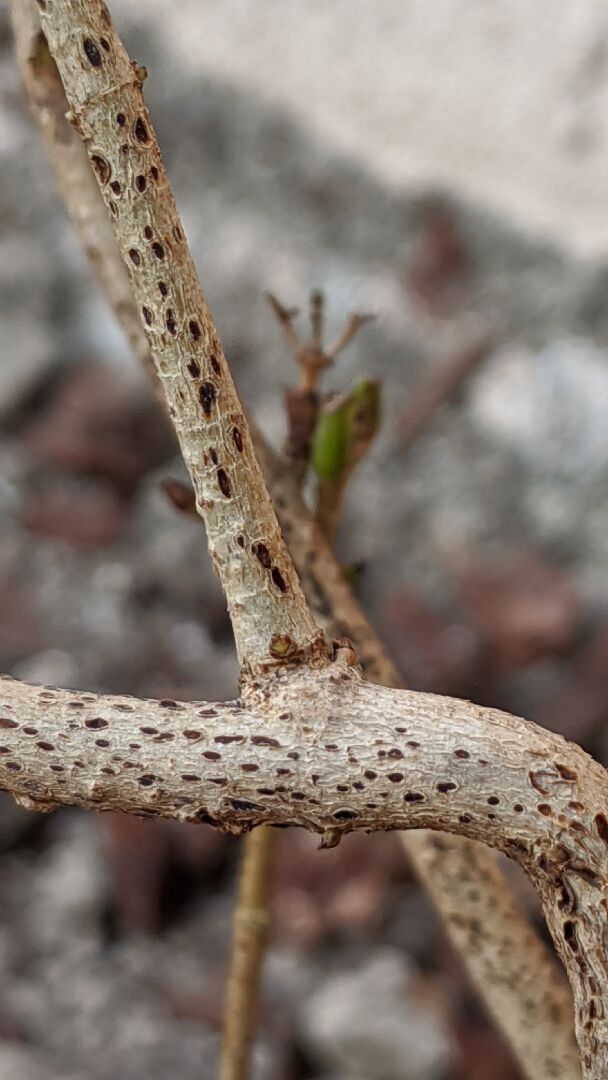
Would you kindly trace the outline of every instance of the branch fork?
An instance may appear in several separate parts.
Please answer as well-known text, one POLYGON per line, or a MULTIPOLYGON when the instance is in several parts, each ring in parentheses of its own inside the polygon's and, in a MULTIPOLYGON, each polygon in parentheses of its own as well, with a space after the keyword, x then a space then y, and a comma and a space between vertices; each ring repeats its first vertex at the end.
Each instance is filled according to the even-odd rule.
MULTIPOLYGON (((0 677, 0 784, 31 809, 66 804, 209 822, 227 831, 242 832, 258 825, 300 825, 328 838, 355 829, 434 829, 486 842, 516 857, 539 889, 553 938, 572 982, 584 1076, 599 1080, 608 1072, 608 961, 604 944, 608 923, 608 782, 605 771, 577 748, 529 723, 463 702, 383 688, 364 681, 345 648, 333 662, 302 594, 253 451, 251 437, 181 230, 141 93, 141 82, 128 61, 102 0, 38 0, 44 30, 100 187, 129 276, 144 335, 175 424, 214 561, 226 593, 244 674, 242 699, 226 703, 149 702, 30 687, 0 677)), ((326 587, 342 598, 346 587, 329 559, 326 587)), ((322 311, 318 302, 313 309, 312 346, 321 349, 322 311)), ((335 355, 352 335, 352 323, 324 354, 335 355)), ((355 611, 353 637, 370 638, 365 622, 355 611)), ((369 648, 370 667, 387 670, 369 648)), ((311 540, 309 523, 299 546, 311 540)))

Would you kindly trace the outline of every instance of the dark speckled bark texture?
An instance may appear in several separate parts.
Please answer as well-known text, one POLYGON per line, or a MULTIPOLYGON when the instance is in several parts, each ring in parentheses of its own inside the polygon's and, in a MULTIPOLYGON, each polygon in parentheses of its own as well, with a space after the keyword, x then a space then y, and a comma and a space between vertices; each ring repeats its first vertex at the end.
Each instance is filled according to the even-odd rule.
POLYGON ((336 663, 275 673, 250 686, 240 701, 218 704, 139 701, 33 688, 4 678, 0 683, 0 782, 26 806, 44 809, 62 803, 203 821, 237 834, 259 824, 302 826, 332 839, 349 830, 424 828, 456 833, 493 845, 518 861, 539 890, 554 943, 565 964, 574 991, 578 1036, 587 1077, 606 1076, 608 1042, 604 1009, 608 971, 605 943, 607 903, 608 785, 605 771, 580 749, 535 726, 502 713, 452 699, 369 685, 339 654, 336 663))

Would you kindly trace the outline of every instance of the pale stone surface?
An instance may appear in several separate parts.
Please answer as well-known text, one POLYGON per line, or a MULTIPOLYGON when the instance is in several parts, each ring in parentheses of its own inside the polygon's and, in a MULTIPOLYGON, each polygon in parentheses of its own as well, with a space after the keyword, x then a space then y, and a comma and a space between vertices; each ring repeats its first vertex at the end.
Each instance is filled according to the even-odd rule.
POLYGON ((308 1039, 325 1065, 335 1069, 335 1075, 355 1080, 438 1080, 443 1075, 452 1055, 451 1040, 439 1011, 430 1007, 428 1001, 418 1005, 414 988, 415 970, 396 950, 377 950, 371 960, 351 970, 328 977, 307 1003, 304 1018, 308 1039))
MULTIPOLYGON (((541 231, 584 253, 608 252, 605 178, 608 172, 608 14, 603 0, 580 0, 575 4, 529 4, 524 0, 500 0, 488 5, 473 0, 439 0, 431 5, 421 0, 335 0, 329 5, 295 0, 209 0, 202 9, 198 0, 181 0, 178 18, 168 17, 166 5, 156 0, 148 5, 163 24, 163 36, 184 70, 204 71, 286 110, 326 143, 353 156, 398 190, 436 184, 514 218, 527 229, 541 231)), ((125 15, 139 13, 138 0, 121 0, 125 15)))

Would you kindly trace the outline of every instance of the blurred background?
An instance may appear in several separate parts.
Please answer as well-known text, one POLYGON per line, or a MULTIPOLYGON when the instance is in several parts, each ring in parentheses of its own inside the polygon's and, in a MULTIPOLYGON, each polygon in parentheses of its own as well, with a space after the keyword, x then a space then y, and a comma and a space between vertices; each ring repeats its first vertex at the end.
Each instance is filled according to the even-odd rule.
MULTIPOLYGON (((149 68, 146 96, 200 273, 242 396, 277 446, 284 435, 283 392, 297 374, 262 295, 270 288, 287 304, 305 305, 311 287, 324 289, 333 333, 352 309, 376 313, 328 377, 328 387, 346 388, 361 374, 382 379, 383 428, 350 487, 337 544, 341 560, 359 567, 356 590, 409 686, 464 696, 520 713, 577 740, 605 763, 608 759, 608 305, 608 210, 608 16, 601 0, 560 7, 466 0, 346 1, 312 5, 292 0, 183 0, 177 5, 116 0, 111 7, 131 55, 149 68), (411 438, 411 418, 425 386, 460 355, 480 326, 488 341, 478 364, 411 438)), ((231 697, 237 676, 229 624, 198 525, 177 515, 162 495, 161 479, 183 475, 171 432, 140 376, 89 271, 62 207, 19 86, 6 11, 0 12, 0 669, 27 680, 95 690, 187 699, 231 697)), ((48 818, 32 816, 0 801, 0 1075, 18 1080, 205 1080, 214 1076, 238 843, 201 827, 64 811, 48 818)), ((267 966, 254 1080, 514 1080, 518 1075, 478 1006, 394 837, 350 837, 333 851, 317 852, 315 839, 291 830, 281 836, 275 927, 267 966)), ((512 884, 536 921, 535 899, 511 867, 512 884)))

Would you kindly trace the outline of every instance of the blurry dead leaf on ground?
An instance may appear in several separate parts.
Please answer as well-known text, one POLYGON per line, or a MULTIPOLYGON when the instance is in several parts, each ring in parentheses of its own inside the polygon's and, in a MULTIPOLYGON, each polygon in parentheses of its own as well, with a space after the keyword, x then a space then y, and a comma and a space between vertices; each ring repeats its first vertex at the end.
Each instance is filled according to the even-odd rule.
POLYGON ((62 380, 46 398, 43 407, 24 424, 21 433, 31 457, 46 467, 64 473, 82 475, 102 479, 122 496, 131 495, 146 472, 166 459, 174 450, 175 442, 165 417, 146 387, 127 379, 112 368, 99 364, 85 364, 70 368, 62 380))
POLYGON ((453 215, 447 202, 437 197, 426 197, 419 206, 417 214, 418 234, 406 267, 406 283, 409 293, 432 314, 441 316, 450 315, 462 300, 463 286, 466 279, 467 263, 466 249, 453 215))
POLYGON ((384 604, 382 612, 382 635, 407 685, 412 688, 456 695, 467 693, 476 675, 481 656, 479 639, 474 631, 461 620, 442 616, 431 610, 413 591, 402 586, 392 592, 384 604))
POLYGON ((539 553, 529 549, 512 549, 492 558, 480 557, 461 575, 460 596, 466 614, 499 661, 507 667, 523 666, 544 655, 565 652, 574 643, 581 620, 581 602, 572 583, 563 572, 551 564, 539 553))

